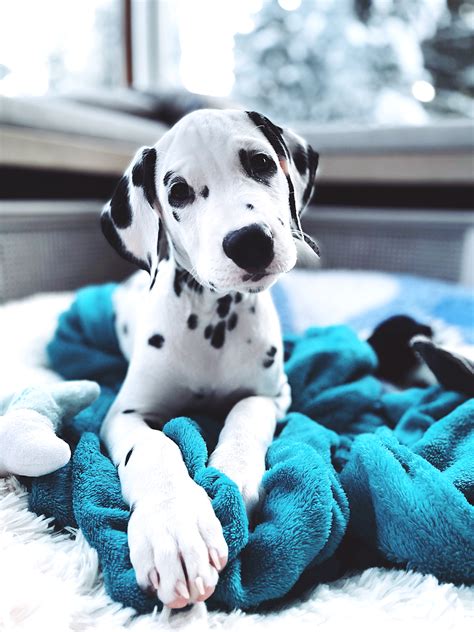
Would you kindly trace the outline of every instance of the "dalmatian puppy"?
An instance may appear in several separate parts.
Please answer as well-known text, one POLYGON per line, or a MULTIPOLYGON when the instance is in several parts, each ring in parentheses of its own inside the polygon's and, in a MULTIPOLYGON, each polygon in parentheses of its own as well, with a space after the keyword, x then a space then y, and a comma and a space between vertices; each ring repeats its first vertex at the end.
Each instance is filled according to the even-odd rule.
POLYGON ((284 371, 280 325, 268 288, 284 273, 295 267, 298 248, 316 252, 317 246, 301 231, 300 214, 311 197, 319 155, 295 133, 281 129, 259 113, 234 110, 201 110, 185 116, 152 147, 140 148, 102 214, 102 230, 114 249, 150 274, 146 288, 141 278, 127 282, 116 293, 117 329, 122 349, 129 361, 128 373, 119 394, 104 421, 101 434, 119 473, 123 496, 132 509, 128 537, 131 561, 141 588, 156 591, 159 600, 172 609, 207 599, 213 593, 219 574, 227 562, 227 546, 206 492, 189 477, 178 446, 160 431, 164 422, 180 414, 203 411, 220 415, 225 420, 210 464, 225 473, 239 486, 249 512, 256 503, 265 466, 265 455, 278 421, 288 409, 292 395, 284 371))

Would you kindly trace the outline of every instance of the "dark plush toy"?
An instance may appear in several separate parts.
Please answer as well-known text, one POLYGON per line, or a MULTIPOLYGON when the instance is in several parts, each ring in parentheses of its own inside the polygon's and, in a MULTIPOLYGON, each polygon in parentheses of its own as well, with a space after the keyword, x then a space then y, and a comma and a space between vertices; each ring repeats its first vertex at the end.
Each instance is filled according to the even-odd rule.
POLYGON ((474 396, 474 365, 471 361, 436 344, 433 340, 433 330, 428 326, 422 324, 407 316, 400 315, 389 318, 378 325, 368 340, 377 355, 379 364, 377 373, 380 377, 397 385, 403 385, 416 383, 416 372, 423 364, 427 365, 439 383, 447 389, 461 392, 470 396, 474 396))
POLYGON ((377 326, 367 342, 373 347, 377 355, 379 364, 378 371, 379 377, 395 384, 404 384, 411 373, 419 367, 421 363, 419 358, 411 346, 410 341, 418 334, 430 339, 434 336, 431 327, 422 324, 407 316, 399 315, 387 319, 377 326))

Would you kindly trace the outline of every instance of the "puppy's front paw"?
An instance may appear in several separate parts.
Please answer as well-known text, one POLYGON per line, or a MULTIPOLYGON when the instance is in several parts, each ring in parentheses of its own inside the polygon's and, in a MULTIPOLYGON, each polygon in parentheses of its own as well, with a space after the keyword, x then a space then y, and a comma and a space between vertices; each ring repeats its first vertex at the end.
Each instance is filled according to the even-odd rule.
POLYGON ((165 500, 147 496, 136 504, 129 523, 128 534, 131 561, 135 571, 138 584, 144 590, 154 590, 161 601, 170 608, 182 608, 189 604, 205 600, 213 593, 218 580, 218 573, 226 564, 228 551, 220 523, 216 517, 209 499, 205 491, 190 479, 165 500))
POLYGON ((219 446, 211 456, 208 464, 227 475, 230 479, 236 483, 241 493, 246 509, 249 518, 259 503, 261 492, 261 483, 265 470, 265 457, 263 453, 257 450, 232 448, 231 446, 219 446))

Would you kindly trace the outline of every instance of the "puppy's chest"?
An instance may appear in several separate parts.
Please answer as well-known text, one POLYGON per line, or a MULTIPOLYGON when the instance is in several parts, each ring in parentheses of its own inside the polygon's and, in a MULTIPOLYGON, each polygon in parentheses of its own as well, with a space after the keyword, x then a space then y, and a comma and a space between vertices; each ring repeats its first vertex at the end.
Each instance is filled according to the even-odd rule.
POLYGON ((265 375, 274 363, 277 351, 280 346, 280 336, 278 324, 271 316, 266 305, 260 305, 258 301, 235 300, 235 296, 227 295, 216 299, 215 304, 201 306, 190 300, 184 300, 179 303, 172 301, 165 310, 158 310, 153 319, 149 320, 142 333, 142 346, 146 338, 149 354, 154 359, 153 364, 172 363, 175 374, 179 374, 182 383, 194 389, 205 383, 223 391, 265 381, 265 375), (157 353, 151 354, 154 350, 163 352, 162 357, 157 353))
POLYGON ((146 399, 157 397, 161 404, 169 405, 178 400, 185 406, 208 409, 231 405, 243 397, 255 394, 273 396, 277 395, 282 373, 282 352, 279 322, 270 295, 244 296, 238 293, 202 296, 198 291, 178 294, 159 288, 153 297, 148 295, 135 311, 136 323, 128 302, 121 301, 128 306, 126 310, 118 310, 118 331, 122 348, 131 360, 130 371, 133 375, 134 388, 138 388, 146 399), (124 317, 128 319, 125 336, 123 324, 124 317))

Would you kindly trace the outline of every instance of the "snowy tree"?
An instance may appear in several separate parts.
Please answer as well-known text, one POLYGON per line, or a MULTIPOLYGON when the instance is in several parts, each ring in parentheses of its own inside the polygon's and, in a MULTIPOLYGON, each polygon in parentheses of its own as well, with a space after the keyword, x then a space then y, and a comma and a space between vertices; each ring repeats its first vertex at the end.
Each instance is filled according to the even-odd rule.
POLYGON ((303 0, 295 10, 285 10, 286 1, 267 0, 255 17, 255 29, 248 34, 236 36, 236 85, 234 96, 247 106, 262 110, 281 120, 310 120, 320 122, 343 120, 355 123, 424 123, 429 116, 423 102, 432 98, 433 71, 426 67, 422 44, 434 37, 447 14, 446 0, 303 0))

